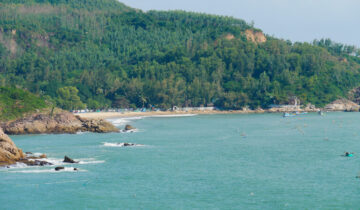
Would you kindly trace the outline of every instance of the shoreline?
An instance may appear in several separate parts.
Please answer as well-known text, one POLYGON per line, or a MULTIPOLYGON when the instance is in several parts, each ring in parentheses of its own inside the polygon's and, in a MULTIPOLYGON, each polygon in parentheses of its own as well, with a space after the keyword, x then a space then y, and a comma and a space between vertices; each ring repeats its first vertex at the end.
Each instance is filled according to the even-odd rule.
POLYGON ((294 110, 282 111, 276 110, 278 111, 266 110, 241 110, 225 111, 213 110, 211 111, 207 110, 205 111, 161 111, 139 112, 123 112, 125 113, 117 112, 102 112, 80 113, 74 113, 74 115, 87 119, 108 119, 117 118, 140 117, 160 116, 173 115, 190 115, 194 114, 198 115, 202 115, 225 114, 253 114, 274 113, 278 113, 298 111, 301 112, 317 112, 320 110, 294 110))

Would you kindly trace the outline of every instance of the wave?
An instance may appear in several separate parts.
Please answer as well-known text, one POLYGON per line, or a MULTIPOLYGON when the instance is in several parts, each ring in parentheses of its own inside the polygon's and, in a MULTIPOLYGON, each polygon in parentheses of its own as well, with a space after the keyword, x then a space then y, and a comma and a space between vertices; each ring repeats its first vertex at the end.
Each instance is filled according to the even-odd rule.
MULTIPOLYGON (((106 162, 103 160, 97 160, 94 158, 90 158, 76 159, 74 160, 79 162, 77 163, 65 163, 64 164, 63 159, 51 158, 44 158, 40 159, 36 159, 40 161, 45 161, 54 165, 38 166, 29 166, 23 163, 18 163, 4 167, 0 167, 0 171, 4 171, 14 173, 45 173, 66 172, 70 172, 75 169, 74 168, 74 167, 65 167, 65 170, 55 171, 55 167, 60 166, 74 165, 76 167, 78 165, 97 164, 101 164, 106 162), (25 169, 26 170, 21 170, 21 169, 25 169)), ((85 170, 77 168, 78 170, 73 172, 81 171, 79 172, 83 172, 87 170, 85 170)), ((32 159, 28 159, 31 160, 36 160, 32 159)))
POLYGON ((127 124, 131 123, 131 121, 144 119, 145 118, 153 117, 154 118, 164 118, 181 117, 190 117, 198 115, 196 114, 178 114, 158 115, 154 114, 156 115, 146 116, 128 117, 115 118, 111 119, 106 119, 115 126, 119 127, 124 126, 127 124))
MULTIPOLYGON (((113 143, 105 142, 104 141, 103 146, 108 147, 126 147, 125 144, 126 143, 113 143)), ((135 144, 128 147, 141 147, 146 145, 137 144, 135 144)))
POLYGON ((105 163, 105 161, 103 160, 97 160, 94 158, 86 158, 82 159, 78 159, 79 163, 77 163, 83 165, 88 164, 98 164, 105 163))
POLYGON ((140 132, 139 129, 133 129, 131 130, 127 130, 129 131, 124 130, 120 130, 120 133, 135 133, 140 132))
POLYGON ((82 134, 91 133, 89 132, 85 131, 87 132, 79 131, 75 134, 80 135, 84 135, 82 134))
POLYGON ((87 170, 76 168, 77 169, 76 171, 74 167, 66 167, 62 170, 56 171, 55 168, 49 169, 36 169, 30 170, 32 169, 26 170, 21 170, 11 171, 7 171, 10 173, 53 173, 70 172, 87 172, 87 170))
POLYGON ((29 167, 29 166, 23 163, 18 163, 4 167, 1 167, 1 169, 20 169, 29 167))
POLYGON ((106 119, 114 125, 117 126, 123 126, 129 123, 134 120, 139 120, 144 118, 146 117, 143 116, 139 117, 126 117, 122 118, 108 119, 106 119))
POLYGON ((44 154, 42 153, 30 153, 25 155, 28 157, 38 157, 44 154))

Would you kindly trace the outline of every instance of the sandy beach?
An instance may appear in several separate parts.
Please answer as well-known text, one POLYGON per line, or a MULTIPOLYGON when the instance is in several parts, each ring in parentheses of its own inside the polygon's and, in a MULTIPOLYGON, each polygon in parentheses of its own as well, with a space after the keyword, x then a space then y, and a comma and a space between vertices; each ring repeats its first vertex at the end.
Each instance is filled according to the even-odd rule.
POLYGON ((201 114, 199 115, 208 114, 233 114, 237 113, 239 114, 260 113, 264 113, 264 111, 256 111, 252 110, 244 111, 240 110, 232 111, 223 111, 213 110, 211 111, 162 111, 140 112, 123 112, 125 113, 117 112, 102 112, 80 113, 74 113, 74 114, 83 118, 92 119, 103 119, 120 118, 125 117, 123 118, 130 117, 145 116, 174 115, 195 114, 201 114))

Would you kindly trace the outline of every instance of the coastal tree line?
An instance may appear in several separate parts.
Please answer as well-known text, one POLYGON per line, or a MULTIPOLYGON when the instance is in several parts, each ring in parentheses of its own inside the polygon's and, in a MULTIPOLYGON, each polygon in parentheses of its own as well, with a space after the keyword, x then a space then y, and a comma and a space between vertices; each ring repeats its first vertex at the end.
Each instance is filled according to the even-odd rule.
POLYGON ((8 1, 0 0, 0 85, 24 88, 46 98, 65 109, 74 109, 87 107, 92 109, 112 107, 122 108, 155 106, 161 108, 169 108, 173 106, 196 106, 212 104, 225 109, 239 109, 245 106, 253 108, 266 107, 271 104, 287 103, 290 96, 297 96, 302 102, 322 106, 340 97, 345 97, 350 89, 360 85, 360 67, 359 50, 354 47, 335 43, 328 39, 316 40, 312 43, 296 43, 267 36, 267 41, 263 43, 249 41, 245 34, 245 30, 260 31, 250 24, 235 18, 179 11, 162 12, 154 11, 144 12, 130 8, 114 0, 108 0, 99 7, 101 0, 87 1, 70 1, 58 0, 8 1))

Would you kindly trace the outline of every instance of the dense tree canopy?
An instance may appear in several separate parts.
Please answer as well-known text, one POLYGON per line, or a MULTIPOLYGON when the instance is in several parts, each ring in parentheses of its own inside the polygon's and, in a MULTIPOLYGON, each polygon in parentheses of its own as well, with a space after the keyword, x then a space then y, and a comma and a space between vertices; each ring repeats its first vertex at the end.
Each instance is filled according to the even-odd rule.
POLYGON ((45 103, 45 100, 24 90, 14 88, 10 88, 0 87, 0 120, 9 120, 14 119, 28 113, 35 112, 36 110, 40 110, 49 106, 49 105, 45 103))
POLYGON ((146 107, 151 105, 166 108, 173 106, 198 106, 213 103, 223 108, 238 109, 244 106, 257 107, 265 107, 274 103, 287 103, 290 96, 298 96, 304 104, 308 102, 321 106, 339 97, 345 96, 349 90, 360 85, 360 60, 357 56, 359 52, 356 48, 335 43, 330 40, 322 40, 311 43, 293 43, 268 36, 266 42, 249 41, 245 31, 260 32, 242 20, 226 17, 178 11, 165 12, 151 11, 145 13, 128 7, 114 0, 96 0, 92 1, 78 0, 0 0, 0 85, 17 85, 34 93, 52 97, 62 107, 67 109, 81 108, 85 105, 90 108, 119 107, 146 107), (71 100, 66 96, 70 90, 71 100))

